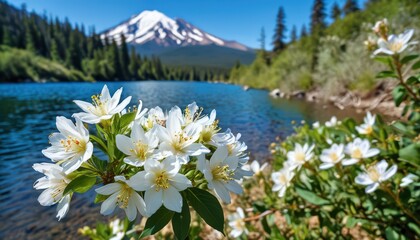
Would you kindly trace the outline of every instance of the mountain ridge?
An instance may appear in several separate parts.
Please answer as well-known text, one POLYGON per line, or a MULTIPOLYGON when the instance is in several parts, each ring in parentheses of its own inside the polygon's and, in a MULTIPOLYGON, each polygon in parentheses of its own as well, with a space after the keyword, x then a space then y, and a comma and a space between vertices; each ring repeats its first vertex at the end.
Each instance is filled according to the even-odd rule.
POLYGON ((206 50, 206 47, 200 48, 194 48, 195 56, 189 56, 192 46, 211 46, 212 49, 221 48, 216 51, 220 55, 211 54, 212 62, 220 60, 222 64, 217 64, 221 67, 229 68, 237 61, 247 64, 251 63, 255 56, 255 50, 247 46, 236 41, 223 39, 207 32, 181 18, 177 18, 173 19, 156 10, 146 10, 136 15, 133 15, 128 19, 115 26, 105 30, 100 35, 102 39, 114 39, 119 45, 121 42, 121 34, 124 34, 127 44, 134 46, 139 53, 145 55, 154 55, 159 57, 165 62, 170 63, 174 61, 166 61, 166 58, 175 58, 169 54, 176 51, 180 58, 185 60, 186 65, 190 65, 194 62, 194 65, 207 66, 206 56, 206 52, 199 53, 196 49, 201 49, 206 50), (233 55, 229 57, 230 61, 222 60, 228 53, 233 55), (198 54, 202 58, 197 58, 198 54))

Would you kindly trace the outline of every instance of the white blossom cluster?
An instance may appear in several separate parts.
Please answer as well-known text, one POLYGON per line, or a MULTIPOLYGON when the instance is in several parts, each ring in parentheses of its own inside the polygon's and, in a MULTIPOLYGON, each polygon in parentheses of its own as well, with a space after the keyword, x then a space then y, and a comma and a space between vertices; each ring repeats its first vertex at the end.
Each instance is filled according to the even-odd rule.
MULTIPOLYGON (((362 171, 355 179, 355 183, 366 186, 365 193, 371 193, 377 189, 381 183, 392 177, 397 171, 397 166, 393 165, 388 170, 388 164, 384 159, 373 165, 366 167, 363 160, 376 156, 380 153, 379 149, 371 147, 371 141, 357 137, 346 144, 341 143, 339 144, 335 143, 330 139, 325 140, 331 147, 322 150, 320 156, 315 156, 314 149, 317 146, 306 144, 302 145, 296 142, 294 150, 286 152, 287 160, 283 165, 282 169, 271 174, 271 177, 274 184, 271 190, 279 192, 279 197, 283 197, 287 189, 290 185, 297 171, 309 161, 314 161, 317 157, 320 161, 319 170, 323 170, 331 168, 339 164, 344 167, 356 164, 360 164, 362 171)), ((360 135, 368 135, 372 134, 374 128, 376 116, 368 112, 363 123, 355 128, 360 135)), ((402 187, 406 186, 416 180, 416 175, 410 174, 403 179, 401 185, 402 187)), ((335 127, 337 122, 336 117, 331 117, 333 118, 324 125, 327 128, 335 127)), ((313 125, 314 128, 321 129, 322 125, 318 122, 313 125)))
MULTIPOLYGON (((38 199, 41 205, 48 206, 58 203, 58 216, 59 220, 67 214, 73 192, 63 195, 64 190, 75 176, 79 176, 82 169, 98 172, 90 162, 94 157, 94 146, 105 148, 95 141, 99 136, 89 133, 89 124, 95 124, 107 131, 106 140, 115 146, 107 146, 121 152, 122 158, 109 160, 108 165, 119 167, 107 169, 114 171, 115 175, 110 181, 103 181, 104 185, 95 189, 96 193, 106 197, 101 206, 101 213, 105 215, 111 214, 117 206, 124 210, 129 220, 133 221, 138 213, 147 217, 151 216, 162 206, 174 212, 181 212, 183 201, 182 191, 193 186, 213 191, 224 203, 231 203, 230 193, 242 194, 240 182, 243 177, 253 175, 246 166, 248 161, 247 146, 240 140, 241 134, 235 135, 228 129, 221 133, 214 109, 209 116, 201 114, 203 110, 194 103, 190 104, 183 110, 176 106, 165 113, 160 107, 142 109, 141 101, 136 111, 135 118, 124 131, 112 129, 116 115, 120 118, 129 113, 126 109, 131 100, 131 96, 120 102, 122 88, 116 91, 112 98, 105 84, 101 94, 92 97, 92 103, 81 101, 73 101, 84 111, 73 115, 75 122, 64 117, 57 117, 56 124, 59 132, 51 134, 49 138, 51 146, 41 152, 55 163, 34 164, 33 169, 46 175, 37 180, 34 186, 37 189, 45 189, 38 199)), ((99 172, 97 180, 101 179, 106 173, 99 172)))

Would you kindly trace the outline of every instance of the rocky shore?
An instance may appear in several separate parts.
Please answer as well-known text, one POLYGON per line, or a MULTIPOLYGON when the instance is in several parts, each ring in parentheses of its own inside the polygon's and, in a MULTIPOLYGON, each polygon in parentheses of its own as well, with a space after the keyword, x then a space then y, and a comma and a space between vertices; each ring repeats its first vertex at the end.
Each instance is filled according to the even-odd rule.
POLYGON ((362 93, 348 90, 340 92, 337 94, 326 94, 318 89, 314 89, 309 91, 295 91, 291 93, 287 93, 283 92, 279 89, 275 89, 270 91, 269 95, 275 98, 293 98, 304 99, 310 102, 317 102, 332 105, 342 110, 349 108, 352 108, 361 113, 366 111, 377 112, 393 118, 399 118, 403 110, 403 106, 395 107, 391 93, 395 85, 394 83, 381 82, 372 90, 366 93, 362 93))

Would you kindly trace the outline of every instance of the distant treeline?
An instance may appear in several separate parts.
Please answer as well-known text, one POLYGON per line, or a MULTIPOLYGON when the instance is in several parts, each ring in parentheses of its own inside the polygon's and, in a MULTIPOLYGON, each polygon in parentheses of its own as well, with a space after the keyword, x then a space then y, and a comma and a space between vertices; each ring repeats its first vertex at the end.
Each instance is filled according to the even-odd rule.
MULTIPOLYGON (((366 0, 362 7, 356 0, 336 1, 329 10, 325 0, 313 0, 309 25, 303 25, 299 34, 297 27, 293 26, 290 30, 286 28, 286 14, 283 8, 279 6, 272 43, 273 49, 265 50, 265 32, 262 28, 260 40, 261 46, 254 62, 248 66, 236 65, 229 74, 229 82, 257 88, 273 89, 278 88, 283 92, 290 93, 305 91, 314 91, 319 92, 319 98, 327 98, 332 95, 343 94, 351 91, 362 96, 368 96, 374 90, 383 88, 383 78, 379 82, 376 77, 377 73, 383 70, 383 64, 371 61, 371 52, 367 50, 364 43, 369 37, 374 38, 376 37, 372 30, 373 25, 376 21, 388 18, 390 25, 390 31, 397 33, 402 33, 404 29, 413 28, 416 34, 414 39, 418 39, 420 30, 420 0, 366 0)), ((419 48, 420 44, 411 46, 419 48)))
POLYGON ((113 39, 101 39, 92 27, 87 32, 84 25, 72 25, 67 18, 63 22, 57 18, 49 17, 45 14, 41 16, 34 12, 28 12, 24 4, 19 10, 5 1, 0 0, 0 50, 0 81, 16 81, 33 80, 37 81, 45 79, 50 80, 144 80, 150 79, 155 80, 165 79, 174 80, 223 80, 227 78, 227 69, 187 67, 173 67, 162 64, 159 58, 142 56, 136 52, 134 48, 130 49, 123 35, 119 44, 113 39))

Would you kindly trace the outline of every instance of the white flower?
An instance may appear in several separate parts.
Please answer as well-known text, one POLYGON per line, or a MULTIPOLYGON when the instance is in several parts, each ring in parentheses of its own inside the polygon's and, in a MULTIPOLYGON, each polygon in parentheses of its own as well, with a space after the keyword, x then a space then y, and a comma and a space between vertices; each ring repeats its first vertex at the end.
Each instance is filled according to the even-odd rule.
POLYGON ((151 109, 147 112, 147 117, 141 116, 143 117, 139 117, 141 125, 146 129, 148 130, 152 129, 155 125, 165 126, 166 124, 167 117, 164 113, 162 109, 160 107, 156 107, 151 109))
POLYGON ((44 177, 38 179, 34 184, 34 189, 45 189, 38 198, 39 203, 43 206, 50 206, 58 203, 57 209, 57 213, 56 217, 60 220, 67 214, 70 205, 71 195, 67 194, 63 197, 63 193, 70 181, 67 177, 63 170, 63 168, 55 164, 47 163, 43 163, 39 164, 34 164, 33 169, 45 175, 44 177))
POLYGON ((368 135, 372 133, 373 131, 373 127, 375 123, 376 116, 371 114, 370 112, 367 112, 367 114, 364 118, 364 123, 359 126, 356 126, 356 129, 359 133, 360 134, 368 135))
MULTIPOLYGON (((240 180, 245 177, 249 178, 250 177, 254 175, 254 173, 251 169, 251 168, 250 164, 246 164, 242 165, 238 165, 234 172, 233 178, 237 180, 240 180)), ((203 157, 204 159, 204 156, 203 157)))
POLYGON ((210 144, 217 147, 223 146, 227 146, 228 150, 228 155, 237 157, 240 165, 241 164, 242 165, 247 163, 249 159, 249 157, 246 151, 247 150, 247 146, 244 142, 240 142, 241 135, 239 132, 236 136, 230 131, 232 130, 228 129, 223 133, 218 133, 214 135, 213 136, 211 142, 208 144, 210 144))
POLYGON ((408 46, 413 45, 418 43, 416 42, 409 42, 412 36, 413 36, 414 30, 410 29, 399 35, 390 35, 387 40, 382 39, 381 37, 378 41, 378 45, 379 49, 375 50, 373 54, 377 55, 381 53, 392 55, 398 54, 404 51, 408 46))
POLYGON ((156 151, 157 146, 158 148, 159 140, 152 131, 145 133, 143 129, 137 121, 133 125, 130 137, 124 135, 118 134, 116 137, 116 144, 118 149, 129 157, 124 158, 124 162, 130 165, 134 166, 139 167, 143 166, 146 161, 152 159, 158 158, 158 154, 156 151))
POLYGON ((112 231, 112 238, 111 236, 110 240, 121 240, 123 239, 125 235, 124 226, 124 222, 121 222, 118 218, 112 221, 111 221, 109 225, 112 231))
POLYGON ((53 161, 59 163, 67 174, 76 170, 77 169, 92 156, 93 150, 93 144, 89 140, 89 133, 80 120, 76 118, 76 124, 74 125, 72 121, 64 117, 56 117, 56 126, 60 133, 53 133, 48 137, 52 146, 42 151, 42 153, 53 161))
POLYGON ((146 162, 144 166, 145 170, 137 173, 130 178, 133 188, 139 191, 145 191, 146 210, 149 216, 153 214, 163 205, 168 209, 177 212, 181 212, 183 200, 181 195, 179 192, 184 190, 192 186, 191 181, 185 176, 179 173, 181 165, 172 156, 167 158, 161 162, 155 160, 146 162))
POLYGON ((248 234, 248 230, 247 229, 244 221, 245 217, 244 212, 242 208, 238 207, 236 210, 236 212, 230 215, 228 215, 229 225, 232 229, 231 233, 230 231, 230 236, 234 238, 237 238, 244 233, 247 234, 248 234))
POLYGON ((388 163, 384 160, 383 160, 372 166, 368 168, 365 172, 360 174, 355 178, 355 183, 363 185, 367 185, 366 189, 366 193, 371 193, 375 191, 380 184, 381 182, 385 181, 390 178, 395 174, 397 170, 397 166, 395 165, 391 166, 387 171, 388 163))
POLYGON ((183 164, 187 163, 189 160, 189 156, 197 156, 201 154, 210 152, 204 145, 200 143, 196 143, 200 135, 202 128, 201 124, 195 123, 191 123, 184 127, 183 129, 182 125, 182 121, 176 111, 173 108, 169 113, 167 122, 166 123, 166 127, 159 126, 158 130, 158 134, 161 141, 159 148, 159 150, 167 154, 176 156, 179 161, 183 164))
POLYGON ((182 118, 182 113, 180 109, 178 108, 182 120, 182 125, 187 125, 193 122, 200 123, 198 124, 203 124, 208 121, 209 121, 209 118, 206 116, 202 116, 201 114, 202 108, 200 109, 194 101, 193 103, 189 104, 185 110, 185 113, 183 117, 182 118))
POLYGON ((357 137, 354 141, 348 144, 347 145, 345 149, 345 153, 349 155, 351 157, 348 159, 344 159, 342 162, 343 165, 351 165, 356 163, 365 158, 370 158, 380 153, 379 149, 374 148, 370 148, 370 143, 367 139, 363 140, 357 137))
POLYGON ((334 115, 332 118, 331 116, 331 119, 325 123, 325 126, 328 127, 335 127, 337 125, 341 123, 342 122, 337 121, 337 119, 334 115))
POLYGON ((103 186, 95 190, 98 194, 105 195, 111 195, 102 203, 100 212, 104 215, 108 215, 114 212, 115 208, 117 205, 122 209, 124 209, 126 214, 129 221, 133 221, 136 217, 138 211, 142 216, 147 216, 145 203, 141 196, 133 189, 133 182, 130 180, 126 180, 125 176, 114 176, 115 182, 103 186))
POLYGON ((296 142, 294 150, 287 153, 287 161, 291 169, 293 170, 297 168, 300 169, 301 166, 306 162, 312 159, 313 155, 313 150, 315 146, 313 145, 309 146, 308 144, 304 144, 304 146, 301 145, 297 143, 296 142))
POLYGON ((403 178, 402 179, 400 185, 401 187, 405 187, 414 182, 418 180, 419 177, 413 174, 409 173, 408 175, 403 178))
POLYGON ((260 167, 260 163, 256 160, 254 160, 250 165, 251 170, 253 171, 255 175, 259 175, 262 174, 263 170, 267 167, 268 163, 267 162, 263 164, 260 167))
POLYGON ((200 141, 204 143, 208 143, 211 144, 214 136, 220 131, 220 128, 218 126, 218 122, 216 119, 216 111, 214 110, 211 111, 209 118, 208 116, 207 121, 201 122, 201 123, 203 127, 201 132, 200 133, 200 141))
POLYGON ((313 128, 316 129, 320 127, 320 123, 317 121, 316 123, 315 121, 312 125, 313 128))
POLYGON ((290 185, 291 180, 292 180, 295 175, 295 171, 291 170, 287 163, 285 163, 284 167, 280 170, 271 174, 272 182, 273 180, 274 184, 272 188, 272 191, 276 192, 276 191, 280 192, 278 194, 279 197, 283 197, 285 194, 286 190, 290 185))
POLYGON ((98 97, 97 95, 92 96, 92 104, 90 103, 78 100, 73 100, 84 112, 74 114, 73 116, 80 118, 84 122, 91 124, 95 124, 105 120, 111 119, 113 115, 119 113, 129 104, 131 100, 131 95, 125 99, 119 104, 120 99, 122 91, 122 88, 118 89, 111 98, 108 88, 105 84, 101 93, 98 97))
POLYGON ((144 116, 148 111, 148 109, 146 108, 142 109, 143 105, 142 101, 140 100, 139 99, 139 104, 136 110, 135 120, 139 120, 144 117, 144 116))
POLYGON ((345 157, 343 153, 344 149, 344 145, 342 144, 336 145, 338 144, 333 144, 329 149, 325 149, 323 150, 321 156, 320 154, 320 159, 323 163, 320 165, 320 169, 327 169, 332 167, 336 164, 338 163, 345 157))
POLYGON ((204 161, 198 164, 202 166, 202 171, 208 183, 208 188, 214 190, 217 195, 222 201, 226 203, 230 203, 231 198, 229 192, 232 192, 238 194, 242 194, 242 189, 240 185, 235 181, 234 177, 234 173, 238 166, 238 158, 234 156, 228 156, 228 150, 227 146, 219 146, 208 161, 203 158, 199 158, 199 161, 204 161))
POLYGON ((230 129, 227 129, 225 132, 217 133, 213 135, 210 143, 208 144, 210 144, 217 147, 222 146, 224 146, 235 141, 235 136, 232 134, 230 129))

